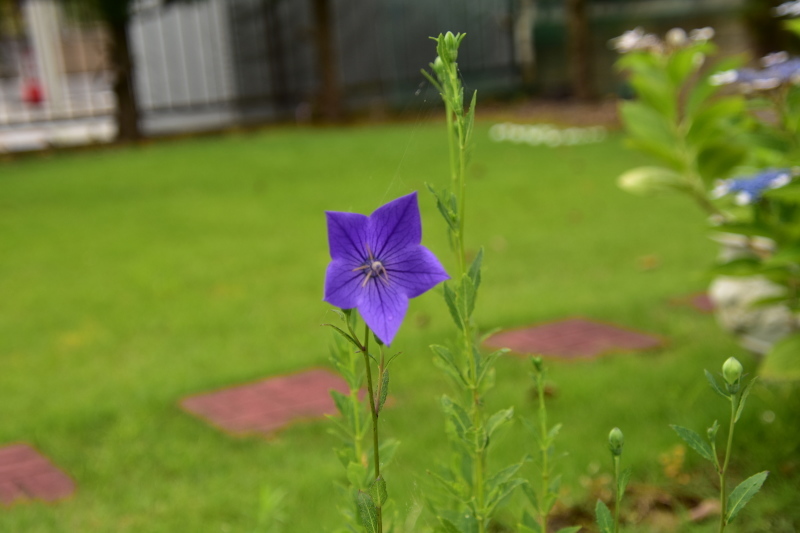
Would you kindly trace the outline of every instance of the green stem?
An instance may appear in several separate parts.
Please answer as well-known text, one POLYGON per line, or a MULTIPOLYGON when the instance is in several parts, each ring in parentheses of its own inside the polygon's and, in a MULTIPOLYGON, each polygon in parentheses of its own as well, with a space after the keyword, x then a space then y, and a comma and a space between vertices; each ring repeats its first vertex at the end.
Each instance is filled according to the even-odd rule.
POLYGON ((613 458, 614 464, 615 495, 615 505, 614 528, 615 533, 619 533, 619 515, 622 495, 619 490, 620 468, 620 456, 615 454, 613 458))
POLYGON ((536 379, 537 389, 539 404, 540 440, 541 466, 541 473, 542 481, 541 492, 538 501, 538 509, 541 528, 543 532, 547 530, 547 515, 549 514, 545 506, 545 501, 549 492, 549 445, 547 431, 547 416, 545 400, 545 389, 544 378, 542 372, 536 372, 536 379))
POLYGON ((719 533, 723 533, 727 524, 726 519, 727 509, 725 476, 731 454, 732 442, 734 430, 738 393, 731 397, 731 416, 727 443, 724 462, 722 467, 719 472, 720 488, 720 507, 721 511, 720 518, 719 533))
MULTIPOLYGON (((365 323, 365 339, 363 349, 364 359, 365 361, 370 408, 372 416, 373 442, 373 453, 375 476, 375 480, 380 479, 379 435, 378 430, 378 412, 376 408, 374 391, 371 372, 371 364, 368 351, 369 343, 369 328, 365 323)), ((377 511, 378 533, 382 533, 382 512, 380 502, 375 502, 377 511)))

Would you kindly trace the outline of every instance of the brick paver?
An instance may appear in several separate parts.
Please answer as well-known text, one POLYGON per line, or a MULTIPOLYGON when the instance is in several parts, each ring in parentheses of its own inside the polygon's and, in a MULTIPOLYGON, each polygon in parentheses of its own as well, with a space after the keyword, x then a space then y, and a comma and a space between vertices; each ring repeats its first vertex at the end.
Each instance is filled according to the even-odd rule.
POLYGON ((581 318, 571 318, 563 320, 546 323, 524 328, 498 332, 487 339, 486 346, 493 348, 508 348, 515 352, 525 354, 536 354, 570 359, 579 358, 591 358, 613 352, 635 351, 655 348, 663 345, 663 340, 654 335, 617 326, 581 318))
POLYGON ((19 501, 35 499, 51 502, 68 497, 75 491, 75 484, 67 475, 44 456, 27 444, 19 443, 0 448, 0 504, 9 505, 19 501))
POLYGON ((296 374, 273 377, 256 382, 184 398, 180 403, 183 409, 224 431, 235 435, 258 434, 269 434, 297 420, 322 417, 327 414, 333 414, 337 412, 329 391, 334 389, 347 395, 348 389, 346 382, 340 377, 326 370, 320 369, 313 369, 296 374))

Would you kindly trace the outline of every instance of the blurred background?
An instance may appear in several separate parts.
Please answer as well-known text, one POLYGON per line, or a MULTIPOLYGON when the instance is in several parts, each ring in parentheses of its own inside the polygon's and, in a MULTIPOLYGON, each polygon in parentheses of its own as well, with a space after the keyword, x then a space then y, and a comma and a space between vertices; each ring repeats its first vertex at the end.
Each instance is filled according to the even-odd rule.
POLYGON ((607 44, 608 40, 637 25, 659 34, 674 26, 716 28, 717 42, 727 55, 751 49, 758 56, 790 45, 770 10, 779 2, 768 0, 445 0, 430 2, 403 0, 304 0, 201 0, 195 1, 121 0, 1 0, 0 5, 0 128, 4 140, 0 149, 11 150, 54 144, 77 144, 280 121, 339 121, 356 117, 381 118, 404 111, 420 87, 419 69, 431 60, 428 37, 446 28, 468 33, 459 65, 468 86, 480 90, 483 102, 530 98, 590 100, 627 92, 611 68, 616 54, 607 44))

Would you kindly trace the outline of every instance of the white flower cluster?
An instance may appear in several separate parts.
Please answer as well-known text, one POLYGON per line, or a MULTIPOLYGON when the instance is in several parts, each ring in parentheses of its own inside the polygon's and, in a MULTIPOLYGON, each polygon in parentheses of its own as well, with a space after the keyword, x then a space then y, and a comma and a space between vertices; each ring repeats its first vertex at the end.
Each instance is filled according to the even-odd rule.
POLYGON ((787 16, 796 17, 800 16, 800 0, 795 0, 793 1, 786 2, 774 8, 773 13, 777 16, 787 16))
POLYGON ((534 146, 542 145, 551 147, 570 146, 602 142, 607 136, 606 128, 599 126, 584 128, 572 127, 563 129, 547 124, 528 125, 509 123, 500 123, 491 127, 489 131, 490 140, 497 142, 502 142, 506 141, 521 144, 525 143, 534 146))
POLYGON ((668 49, 680 49, 695 43, 711 40, 714 36, 714 28, 708 27, 691 30, 688 34, 682 28, 673 28, 666 33, 663 42, 656 34, 646 33, 639 27, 625 32, 620 36, 608 41, 611 47, 621 54, 639 50, 644 50, 661 53, 668 49))

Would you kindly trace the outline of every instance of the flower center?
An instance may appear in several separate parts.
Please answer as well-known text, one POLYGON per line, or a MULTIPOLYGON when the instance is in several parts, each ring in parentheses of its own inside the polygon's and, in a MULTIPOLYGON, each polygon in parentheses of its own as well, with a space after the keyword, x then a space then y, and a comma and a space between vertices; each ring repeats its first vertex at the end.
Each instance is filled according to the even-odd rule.
POLYGON ((362 287, 366 286, 370 278, 380 279, 387 287, 389 283, 388 276, 388 272, 380 260, 375 259, 368 245, 366 246, 368 253, 368 260, 360 266, 353 269, 353 271, 363 270, 367 272, 362 283, 362 287))

